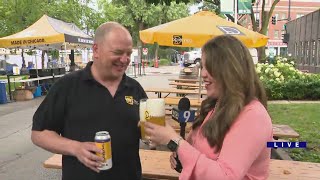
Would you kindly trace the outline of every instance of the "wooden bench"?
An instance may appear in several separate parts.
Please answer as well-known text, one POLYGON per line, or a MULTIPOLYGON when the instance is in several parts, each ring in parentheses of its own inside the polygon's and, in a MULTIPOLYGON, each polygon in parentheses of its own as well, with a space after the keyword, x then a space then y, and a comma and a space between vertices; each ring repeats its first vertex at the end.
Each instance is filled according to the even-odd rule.
POLYGON ((147 88, 146 87, 145 92, 155 92, 153 93, 158 94, 158 98, 161 98, 162 97, 162 93, 169 93, 164 97, 166 97, 172 93, 174 93, 178 95, 193 95, 191 94, 195 95, 200 94, 201 97, 203 96, 201 95, 206 95, 207 93, 207 91, 206 90, 202 90, 201 93, 197 90, 187 90, 171 88, 147 88))
POLYGON ((293 129, 289 126, 287 125, 273 124, 273 131, 274 139, 276 139, 276 140, 280 138, 298 138, 299 136, 299 134, 293 129))
POLYGON ((168 81, 180 82, 185 83, 192 83, 199 82, 199 79, 168 79, 168 81))
MULTIPOLYGON (((176 82, 172 82, 168 84, 178 89, 199 89, 199 85, 200 87, 199 83, 186 83, 176 82)), ((202 89, 204 89, 204 84, 201 85, 202 89)))
MULTIPOLYGON (((164 98, 165 100, 165 104, 168 105, 176 105, 176 106, 178 105, 181 98, 182 97, 168 97, 164 98)), ((192 107, 199 108, 201 107, 201 103, 203 99, 199 98, 201 99, 193 98, 189 98, 190 102, 190 106, 192 107)))
MULTIPOLYGON (((274 160, 272 159, 270 163, 270 175, 268 180, 319 180, 320 174, 320 163, 314 163, 294 161, 278 160, 274 160)), ((158 179, 178 179, 179 173, 171 169, 169 159, 171 152, 165 151, 148 150, 140 149, 139 151, 141 161, 143 178, 158 179)), ((55 154, 44 162, 44 167, 46 168, 61 169, 62 165, 62 156, 58 154, 55 154)))

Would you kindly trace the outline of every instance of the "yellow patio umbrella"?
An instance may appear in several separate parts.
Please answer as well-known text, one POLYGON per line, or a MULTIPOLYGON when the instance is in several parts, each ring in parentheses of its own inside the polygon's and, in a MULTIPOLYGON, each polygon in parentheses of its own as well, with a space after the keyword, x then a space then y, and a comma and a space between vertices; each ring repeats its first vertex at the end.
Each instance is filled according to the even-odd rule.
POLYGON ((193 15, 167 23, 144 30, 140 31, 140 38, 144 43, 151 44, 157 43, 164 46, 189 47, 201 47, 210 39, 216 36, 223 35, 230 35, 234 36, 240 40, 249 48, 265 46, 268 40, 268 37, 259 33, 250 30, 244 27, 238 25, 232 22, 226 20, 218 16, 211 12, 207 11, 202 11, 193 15))

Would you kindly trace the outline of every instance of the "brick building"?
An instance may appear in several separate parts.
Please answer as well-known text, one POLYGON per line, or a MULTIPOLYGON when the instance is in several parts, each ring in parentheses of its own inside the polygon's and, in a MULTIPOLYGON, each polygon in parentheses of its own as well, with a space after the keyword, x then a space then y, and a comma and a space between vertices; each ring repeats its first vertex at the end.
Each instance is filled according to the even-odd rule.
MULTIPOLYGON (((267 35, 270 38, 266 47, 270 50, 272 48, 276 55, 287 55, 287 44, 282 42, 283 37, 282 36, 285 32, 284 26, 289 20, 293 20, 303 16, 319 9, 320 7, 320 0, 281 0, 276 6, 273 12, 272 16, 275 16, 276 20, 276 24, 274 26, 271 22, 271 18, 270 18, 267 35), (290 3, 290 17, 289 14, 289 1, 290 3)), ((261 23, 260 17, 261 19, 262 0, 256 0, 256 4, 253 5, 253 9, 255 14, 255 16, 259 23, 261 23)), ((252 25, 251 20, 249 15, 245 15, 240 21, 246 28, 252 29, 252 25)), ((265 0, 266 2, 265 7, 265 11, 269 11, 274 0, 265 0)))

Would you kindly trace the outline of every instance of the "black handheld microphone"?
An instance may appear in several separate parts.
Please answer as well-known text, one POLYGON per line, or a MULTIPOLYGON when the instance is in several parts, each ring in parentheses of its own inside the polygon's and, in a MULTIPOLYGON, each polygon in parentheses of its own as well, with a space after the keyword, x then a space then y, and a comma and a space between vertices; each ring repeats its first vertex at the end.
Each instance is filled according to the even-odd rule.
MULTIPOLYGON (((186 112, 190 110, 190 100, 188 98, 184 97, 180 99, 178 105, 178 112, 186 112)), ((183 118, 179 118, 179 117, 175 119, 178 120, 180 124, 180 136, 184 138, 185 140, 185 134, 186 122, 183 118), (182 121, 180 120, 183 119, 182 121)), ((181 163, 177 155, 175 158, 175 159, 177 163, 175 170, 180 173, 181 173, 182 169, 183 168, 181 163)))
MULTIPOLYGON (((190 109, 190 100, 188 98, 184 97, 180 99, 178 105, 179 112, 180 111, 189 111, 190 109)), ((186 122, 180 121, 180 136, 184 138, 185 138, 185 134, 186 122)))

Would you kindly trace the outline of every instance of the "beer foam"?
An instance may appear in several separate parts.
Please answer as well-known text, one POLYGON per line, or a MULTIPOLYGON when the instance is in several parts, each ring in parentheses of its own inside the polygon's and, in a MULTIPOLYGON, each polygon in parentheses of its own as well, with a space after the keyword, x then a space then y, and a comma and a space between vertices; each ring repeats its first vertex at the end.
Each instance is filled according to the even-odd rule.
POLYGON ((145 117, 145 113, 147 106, 147 102, 145 101, 140 101, 139 110, 140 121, 146 121, 145 117))
POLYGON ((165 103, 164 99, 160 98, 156 99, 148 99, 147 102, 147 106, 148 112, 150 116, 159 117, 165 116, 165 103))

